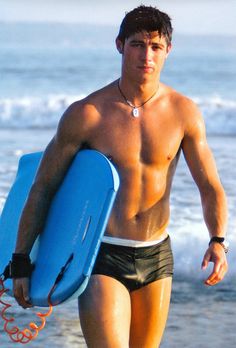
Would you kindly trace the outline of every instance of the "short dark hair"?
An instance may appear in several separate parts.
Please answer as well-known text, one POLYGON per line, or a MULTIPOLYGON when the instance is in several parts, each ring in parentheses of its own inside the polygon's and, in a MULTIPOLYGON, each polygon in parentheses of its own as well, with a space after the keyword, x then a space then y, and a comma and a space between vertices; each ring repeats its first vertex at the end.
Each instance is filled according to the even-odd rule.
POLYGON ((171 19, 166 13, 162 12, 155 7, 141 5, 126 14, 120 26, 120 29, 117 38, 124 43, 127 38, 136 33, 143 31, 151 32, 157 30, 160 36, 164 36, 168 46, 171 42, 173 29, 171 23, 171 19))

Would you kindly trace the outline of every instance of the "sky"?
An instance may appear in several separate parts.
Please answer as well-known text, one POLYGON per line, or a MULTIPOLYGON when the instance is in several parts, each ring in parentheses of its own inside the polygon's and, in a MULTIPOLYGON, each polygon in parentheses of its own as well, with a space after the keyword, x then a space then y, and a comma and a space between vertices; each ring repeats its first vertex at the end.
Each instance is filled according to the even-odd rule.
POLYGON ((41 21, 73 23, 84 23, 88 24, 95 23, 113 25, 118 26, 126 12, 141 4, 157 6, 161 10, 166 12, 171 16, 175 31, 179 33, 190 34, 213 34, 236 35, 236 0, 158 0, 154 1, 150 0, 146 1, 126 0, 45 0, 0 0, 0 21, 32 21, 34 22, 41 21))

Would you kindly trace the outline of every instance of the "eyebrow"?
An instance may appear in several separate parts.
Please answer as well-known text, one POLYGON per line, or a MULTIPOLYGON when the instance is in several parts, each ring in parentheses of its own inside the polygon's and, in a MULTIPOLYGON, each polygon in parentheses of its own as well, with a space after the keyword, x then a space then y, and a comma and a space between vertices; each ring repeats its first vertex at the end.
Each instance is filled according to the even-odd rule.
POLYGON ((134 39, 130 41, 130 43, 134 43, 137 44, 138 43, 143 44, 144 42, 144 40, 136 40, 134 39))
MULTIPOLYGON (((132 44, 145 44, 145 41, 143 40, 136 40, 134 39, 129 42, 132 44)), ((151 45, 156 45, 163 48, 165 46, 161 43, 157 42, 151 42, 151 45)))

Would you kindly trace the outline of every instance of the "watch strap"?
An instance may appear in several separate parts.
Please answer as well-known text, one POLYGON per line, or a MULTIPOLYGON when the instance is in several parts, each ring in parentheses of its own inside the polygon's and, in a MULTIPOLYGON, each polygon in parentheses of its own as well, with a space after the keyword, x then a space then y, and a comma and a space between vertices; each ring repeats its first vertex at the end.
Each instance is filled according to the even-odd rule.
POLYGON ((222 243, 226 240, 225 239, 224 237, 217 237, 215 236, 211 238, 209 244, 209 245, 213 242, 222 243))
POLYGON ((215 236, 211 238, 209 243, 209 247, 210 246, 212 242, 216 242, 220 244, 223 248, 226 254, 229 250, 229 244, 227 241, 226 242, 224 237, 217 237, 215 236))

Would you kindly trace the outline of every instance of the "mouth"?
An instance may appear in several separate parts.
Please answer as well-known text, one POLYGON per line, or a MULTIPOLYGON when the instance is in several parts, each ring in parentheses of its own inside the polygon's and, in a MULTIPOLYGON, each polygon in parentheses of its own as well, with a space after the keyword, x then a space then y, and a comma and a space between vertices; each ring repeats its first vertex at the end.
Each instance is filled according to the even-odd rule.
POLYGON ((151 72, 155 69, 151 66, 138 66, 138 69, 143 71, 144 72, 151 72))

